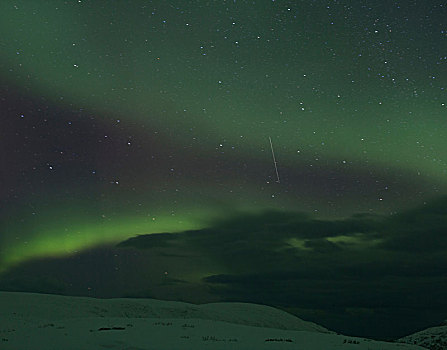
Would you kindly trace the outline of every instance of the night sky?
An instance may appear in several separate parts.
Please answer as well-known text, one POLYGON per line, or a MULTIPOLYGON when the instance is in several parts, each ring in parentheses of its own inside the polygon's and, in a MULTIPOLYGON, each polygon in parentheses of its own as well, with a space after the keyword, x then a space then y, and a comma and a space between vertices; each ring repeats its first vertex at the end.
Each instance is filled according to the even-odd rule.
POLYGON ((55 1, 18 0, 0 2, 0 289, 106 297, 129 296, 202 302, 234 300, 272 305, 342 333, 385 339, 400 336, 447 320, 447 4, 441 0, 372 1, 277 0, 55 1))

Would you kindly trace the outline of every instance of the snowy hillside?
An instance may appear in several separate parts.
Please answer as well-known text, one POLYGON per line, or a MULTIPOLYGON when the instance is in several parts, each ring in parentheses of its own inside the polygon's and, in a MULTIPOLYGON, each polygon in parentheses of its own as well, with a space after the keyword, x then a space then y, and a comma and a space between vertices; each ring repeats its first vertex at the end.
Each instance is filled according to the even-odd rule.
POLYGON ((24 319, 30 318, 51 319, 83 318, 87 317, 142 318, 175 318, 188 319, 193 318, 206 320, 223 321, 245 325, 292 330, 300 330, 332 333, 323 327, 311 322, 304 321, 288 313, 268 306, 244 303, 214 303, 199 305, 180 302, 166 301, 151 299, 100 299, 84 297, 71 297, 55 295, 28 293, 0 292, 0 306, 1 316, 9 316, 24 319))
POLYGON ((436 327, 432 327, 424 330, 399 339, 399 341, 411 344, 416 344, 422 346, 431 350, 447 350, 447 324, 445 321, 442 326, 436 327))
POLYGON ((338 335, 310 322, 306 322, 282 311, 267 306, 239 303, 218 303, 201 305, 145 299, 111 299, 107 300, 26 293, 0 292, 0 349, 39 350, 43 349, 90 350, 104 348, 125 350, 228 349, 304 349, 314 350, 323 349, 357 349, 362 350, 385 349, 423 349, 413 345, 380 342, 338 335))

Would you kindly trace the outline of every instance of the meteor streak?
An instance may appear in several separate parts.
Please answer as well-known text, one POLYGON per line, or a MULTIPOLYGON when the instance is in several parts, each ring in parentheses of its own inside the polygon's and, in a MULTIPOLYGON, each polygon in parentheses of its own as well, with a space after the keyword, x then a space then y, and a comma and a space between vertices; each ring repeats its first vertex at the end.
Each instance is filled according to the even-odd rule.
POLYGON ((277 164, 273 148, 271 137, 269 135, 269 139, 272 153, 275 169, 277 178, 277 182, 280 183, 279 172, 278 174, 277 164))

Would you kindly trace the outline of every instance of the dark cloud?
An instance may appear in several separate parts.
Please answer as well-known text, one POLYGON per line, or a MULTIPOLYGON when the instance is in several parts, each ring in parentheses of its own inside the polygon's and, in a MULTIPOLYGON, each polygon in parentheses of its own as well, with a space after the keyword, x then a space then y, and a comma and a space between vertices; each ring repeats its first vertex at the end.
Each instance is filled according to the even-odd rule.
POLYGON ((382 247, 392 250, 422 254, 444 251, 447 249, 447 198, 441 198, 437 200, 418 208, 404 212, 393 217, 387 221, 386 230, 387 236, 385 241, 383 242, 382 247))
MULTIPOLYGON (((366 323, 375 320, 375 324, 357 334, 368 336, 383 337, 392 334, 401 335, 414 331, 414 323, 400 322, 409 308, 415 311, 414 316, 426 322, 427 318, 434 322, 445 317, 447 313, 446 293, 447 287, 447 263, 445 256, 447 248, 447 197, 411 210, 387 217, 367 214, 358 214, 343 220, 317 220, 303 213, 268 211, 256 214, 238 214, 203 230, 184 232, 170 237, 171 244, 177 239, 183 243, 186 250, 195 250, 224 266, 227 272, 204 277, 203 281, 211 293, 217 295, 223 300, 235 300, 268 304, 290 309, 313 310, 323 310, 326 318, 321 315, 311 319, 339 331, 354 330, 359 331, 357 314, 366 323), (385 314, 388 318, 387 322, 379 321, 385 314), (389 328, 386 332, 381 324, 389 328)), ((133 240, 134 247, 141 248, 145 245, 144 241, 159 240, 153 235, 139 237, 140 242, 133 240)))
POLYGON ((234 233, 240 232, 246 235, 251 235, 263 233, 267 234, 271 233, 284 238, 288 237, 311 238, 313 239, 336 236, 342 234, 347 235, 362 232, 368 232, 372 231, 378 227, 378 221, 380 217, 371 215, 356 215, 349 219, 329 221, 314 219, 306 213, 281 211, 266 211, 256 214, 247 214, 239 213, 235 217, 227 218, 223 221, 214 222, 213 229, 223 229, 234 233))
POLYGON ((127 240, 122 242, 117 245, 119 247, 127 247, 136 246, 141 249, 148 249, 158 247, 168 247, 170 244, 170 240, 172 239, 173 235, 169 233, 159 233, 161 234, 152 235, 151 239, 146 239, 141 236, 133 237, 127 240))

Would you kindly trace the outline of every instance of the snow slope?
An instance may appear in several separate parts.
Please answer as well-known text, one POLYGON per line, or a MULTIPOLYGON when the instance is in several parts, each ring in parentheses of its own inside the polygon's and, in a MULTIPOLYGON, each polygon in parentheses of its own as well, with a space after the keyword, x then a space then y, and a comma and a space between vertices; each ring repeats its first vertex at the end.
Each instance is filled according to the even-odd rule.
POLYGON ((180 318, 187 319, 192 318, 208 320, 225 321, 237 324, 280 329, 313 331, 333 333, 323 327, 311 322, 304 321, 288 313, 268 306, 244 303, 214 303, 199 305, 179 302, 150 299, 99 299, 84 297, 71 297, 55 295, 28 293, 0 292, 0 310, 2 314, 9 311, 10 315, 24 319, 30 318, 49 319, 97 317, 134 318, 180 318))
POLYGON ((242 349, 357 349, 361 350, 412 349, 423 349, 414 345, 380 342, 338 335, 312 323, 301 320, 285 312, 266 306, 241 303, 218 303, 198 305, 149 299, 99 299, 25 293, 0 292, 0 350, 60 350, 84 350, 103 349, 135 350, 242 349))
POLYGON ((436 327, 432 327, 424 330, 399 339, 399 341, 411 344, 416 344, 422 346, 431 350, 447 350, 447 323, 444 321, 443 325, 436 327))

